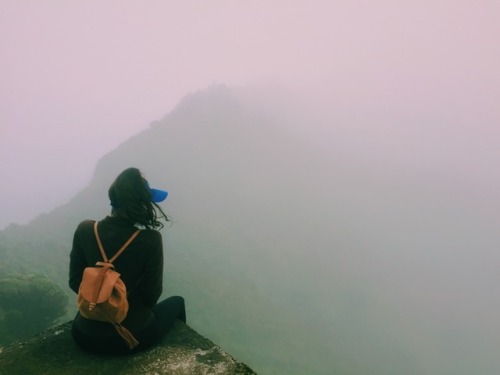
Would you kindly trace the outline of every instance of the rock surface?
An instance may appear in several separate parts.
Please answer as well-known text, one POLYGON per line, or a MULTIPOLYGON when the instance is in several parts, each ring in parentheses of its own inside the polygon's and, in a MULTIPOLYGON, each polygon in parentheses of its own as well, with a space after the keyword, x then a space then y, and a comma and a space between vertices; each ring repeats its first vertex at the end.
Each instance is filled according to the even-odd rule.
POLYGON ((233 375, 247 375, 256 374, 248 366, 236 360, 213 343, 183 323, 177 322, 171 332, 155 347, 132 356, 126 357, 102 356, 89 354, 79 349, 73 341, 70 332, 71 322, 67 322, 31 338, 11 344, 0 349, 0 374, 18 375, 69 375, 91 374, 102 375, 161 375, 165 374, 180 375, 206 375, 210 374, 233 375))

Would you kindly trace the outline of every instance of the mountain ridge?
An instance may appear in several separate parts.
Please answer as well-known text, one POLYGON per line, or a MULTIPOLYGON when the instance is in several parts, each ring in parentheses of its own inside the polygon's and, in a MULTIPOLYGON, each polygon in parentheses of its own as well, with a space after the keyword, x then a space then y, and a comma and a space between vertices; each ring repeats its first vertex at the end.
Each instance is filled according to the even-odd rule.
MULTIPOLYGON (((24 259, 8 270, 20 272, 35 272, 43 264, 43 272, 49 274, 68 293, 69 303, 73 307, 72 296, 66 285, 68 256, 73 232, 79 221, 88 218, 98 219, 109 214, 108 187, 122 169, 132 166, 139 167, 153 185, 167 189, 170 193, 164 207, 175 222, 162 230, 165 247, 165 295, 179 294, 185 296, 192 325, 198 330, 235 354, 247 363, 258 361, 257 371, 272 372, 279 368, 285 371, 309 371, 300 357, 292 358, 284 354, 271 358, 257 348, 261 339, 255 330, 255 319, 259 314, 266 323, 258 331, 274 332, 272 341, 279 346, 281 329, 272 328, 275 320, 286 315, 297 326, 303 325, 301 319, 272 301, 265 291, 270 276, 256 278, 252 276, 257 268, 265 275, 263 259, 270 256, 273 264, 282 255, 273 255, 274 225, 282 225, 279 211, 292 198, 283 186, 300 179, 287 155, 296 142, 295 150, 300 150, 300 143, 280 128, 275 127, 276 117, 267 107, 260 111, 242 90, 217 86, 187 95, 173 111, 101 158, 89 185, 65 204, 23 226, 13 226, 0 233, 0 251, 5 259, 24 259), (269 243, 263 246, 251 232, 261 232, 269 243), (236 300, 224 309, 218 308, 228 298, 236 300), (268 306, 266 311, 257 313, 258 306, 268 306), (272 227, 262 222, 262 218, 273 221, 272 227), (225 322, 231 322, 232 328, 225 328, 225 322), (9 241, 14 247, 4 246, 9 241)), ((299 343, 287 343, 297 351, 302 347, 299 343)), ((71 307, 66 318, 75 310, 71 307)))

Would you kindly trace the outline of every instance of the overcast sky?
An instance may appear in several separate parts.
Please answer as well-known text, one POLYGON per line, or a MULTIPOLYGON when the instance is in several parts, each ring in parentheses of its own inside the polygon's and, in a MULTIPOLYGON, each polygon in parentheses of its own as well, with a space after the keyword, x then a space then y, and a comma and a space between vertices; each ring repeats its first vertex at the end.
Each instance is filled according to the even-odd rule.
POLYGON ((66 201, 89 181, 96 163, 100 157, 169 112, 184 95, 216 83, 236 85, 270 82, 300 87, 330 87, 325 92, 326 101, 332 92, 345 103, 354 102, 359 106, 409 107, 408 103, 456 105, 489 140, 498 135, 500 70, 500 3, 496 0, 343 1, 287 0, 112 1, 94 0, 77 1, 55 0, 34 1, 0 0, 0 194, 0 229, 12 222, 25 223, 37 215, 66 201))

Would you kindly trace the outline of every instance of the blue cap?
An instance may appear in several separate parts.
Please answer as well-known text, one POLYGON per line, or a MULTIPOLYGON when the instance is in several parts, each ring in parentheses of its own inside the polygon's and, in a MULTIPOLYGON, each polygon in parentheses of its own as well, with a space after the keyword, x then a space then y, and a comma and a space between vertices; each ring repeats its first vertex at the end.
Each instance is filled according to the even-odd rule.
MULTIPOLYGON (((150 201, 156 203, 158 203, 163 201, 167 198, 168 194, 168 192, 163 190, 152 188, 150 187, 148 182, 146 180, 145 184, 150 193, 151 197, 150 201)), ((110 203, 113 208, 120 208, 120 206, 119 202, 115 201, 112 200, 110 203)))
POLYGON ((168 192, 163 190, 152 188, 150 188, 151 196, 151 201, 155 203, 158 203, 163 201, 167 198, 168 194, 168 192))

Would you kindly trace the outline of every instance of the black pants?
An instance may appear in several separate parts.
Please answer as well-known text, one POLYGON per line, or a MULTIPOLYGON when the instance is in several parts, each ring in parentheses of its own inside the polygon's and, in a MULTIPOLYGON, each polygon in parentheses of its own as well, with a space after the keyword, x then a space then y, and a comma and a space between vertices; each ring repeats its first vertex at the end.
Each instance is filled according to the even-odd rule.
POLYGON ((150 347, 158 342, 161 338, 165 336, 172 327, 176 319, 186 323, 186 316, 184 299, 178 296, 174 296, 166 299, 157 304, 153 309, 155 317, 152 323, 143 330, 137 332, 133 332, 134 336, 140 344, 131 351, 126 345, 122 338, 118 334, 104 337, 97 337, 88 335, 82 332, 73 323, 72 330, 72 335, 76 343, 83 349, 89 352, 100 354, 110 354, 119 355, 132 354, 150 347))

